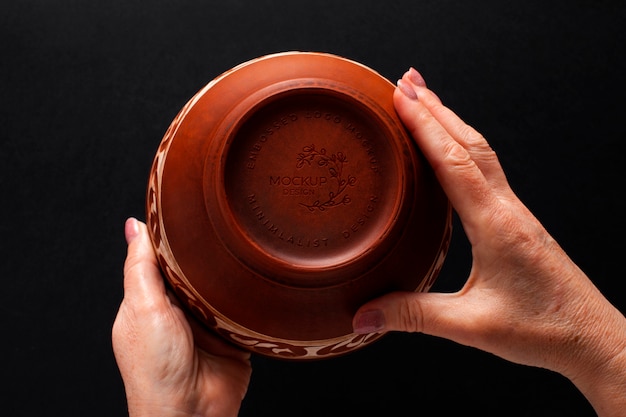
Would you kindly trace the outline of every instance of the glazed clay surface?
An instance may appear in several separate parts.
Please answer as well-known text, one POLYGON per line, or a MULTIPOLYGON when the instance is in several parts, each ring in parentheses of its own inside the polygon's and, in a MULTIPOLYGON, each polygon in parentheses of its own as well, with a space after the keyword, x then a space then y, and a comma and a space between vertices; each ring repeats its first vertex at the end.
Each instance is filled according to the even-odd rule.
POLYGON ((379 338, 381 334, 353 335, 350 321, 357 308, 370 299, 393 290, 427 291, 436 279, 447 252, 451 230, 451 208, 433 174, 412 143, 392 107, 393 85, 374 71, 358 63, 329 54, 292 52, 262 57, 242 64, 212 81, 189 101, 171 124, 156 153, 148 184, 147 220, 162 271, 180 299, 206 326, 237 345, 266 356, 294 359, 325 358, 347 353, 379 338))

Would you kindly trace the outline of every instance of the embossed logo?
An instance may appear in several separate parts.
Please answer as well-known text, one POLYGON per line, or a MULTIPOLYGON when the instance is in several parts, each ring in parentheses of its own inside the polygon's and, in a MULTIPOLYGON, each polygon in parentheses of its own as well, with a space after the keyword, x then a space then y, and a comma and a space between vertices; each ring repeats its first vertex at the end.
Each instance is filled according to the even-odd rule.
MULTIPOLYGON (((346 190, 356 184, 357 178, 344 172, 345 165, 349 163, 347 157, 343 152, 329 154, 325 148, 317 150, 314 144, 302 147, 302 152, 298 153, 296 166, 299 170, 305 166, 316 166, 326 170, 328 174, 328 181, 331 188, 328 192, 327 196, 318 199, 309 204, 305 203, 298 203, 302 206, 312 212, 317 211, 324 211, 331 208, 349 204, 351 199, 346 190)), ((320 182, 327 179, 325 176, 319 176, 320 182)))

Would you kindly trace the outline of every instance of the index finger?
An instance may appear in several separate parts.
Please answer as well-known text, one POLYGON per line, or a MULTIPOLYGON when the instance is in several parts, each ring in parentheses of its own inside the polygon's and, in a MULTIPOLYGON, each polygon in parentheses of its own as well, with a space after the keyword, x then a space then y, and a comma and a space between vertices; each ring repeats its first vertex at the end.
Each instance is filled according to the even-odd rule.
POLYGON ((451 136, 424 104, 419 101, 416 94, 410 97, 401 90, 411 87, 399 81, 399 86, 394 93, 394 103, 399 116, 433 169, 440 183, 461 219, 471 240, 471 231, 481 227, 484 222, 489 221, 491 211, 498 201, 487 179, 467 150, 451 136))

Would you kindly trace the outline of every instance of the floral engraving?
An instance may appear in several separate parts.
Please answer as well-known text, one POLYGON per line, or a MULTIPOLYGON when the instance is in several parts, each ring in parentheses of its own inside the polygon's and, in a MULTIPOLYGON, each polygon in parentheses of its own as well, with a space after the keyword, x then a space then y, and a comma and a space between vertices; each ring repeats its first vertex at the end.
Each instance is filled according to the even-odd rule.
MULTIPOLYGON (((258 334, 227 318, 193 289, 177 262, 170 247, 163 220, 160 192, 165 162, 171 144, 183 120, 193 105, 215 81, 197 94, 178 114, 166 132, 156 154, 150 171, 146 207, 146 220, 161 270, 176 295, 191 312, 195 316, 215 332, 243 348, 261 355, 290 359, 314 360, 333 357, 344 354, 373 342, 383 336, 382 332, 365 335, 348 334, 339 338, 308 341, 295 341, 258 334)), ((316 158, 327 158, 327 162, 318 162, 318 166, 329 166, 337 171, 336 179, 340 189, 342 185, 342 169, 347 160, 343 154, 327 156, 325 150, 315 151, 314 146, 303 148, 304 154, 299 154, 299 168, 306 163, 310 164, 316 158), (300 162, 300 155, 308 160, 300 162)), ((335 196, 343 192, 348 185, 354 185, 357 179, 349 177, 343 184, 344 190, 333 192, 335 196)))
POLYGON ((344 165, 348 163, 348 159, 344 153, 339 152, 328 155, 326 149, 322 148, 318 151, 313 144, 302 147, 302 152, 298 153, 297 160, 297 168, 302 168, 305 164, 310 166, 317 159, 317 166, 327 168, 331 178, 336 183, 336 187, 328 192, 328 198, 323 202, 320 198, 311 204, 299 203, 312 212, 317 210, 324 211, 329 208, 349 204, 351 200, 350 196, 345 192, 348 187, 354 186, 357 180, 354 176, 350 175, 344 176, 344 165))

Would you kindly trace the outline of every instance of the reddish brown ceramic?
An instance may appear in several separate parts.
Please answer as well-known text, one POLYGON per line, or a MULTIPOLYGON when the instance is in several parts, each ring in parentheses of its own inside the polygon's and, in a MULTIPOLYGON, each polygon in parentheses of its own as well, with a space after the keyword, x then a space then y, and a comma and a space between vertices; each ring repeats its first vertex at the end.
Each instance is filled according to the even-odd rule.
POLYGON ((329 54, 293 52, 264 56, 243 64, 218 77, 197 93, 179 113, 166 133, 156 155, 149 181, 147 201, 147 220, 160 265, 178 297, 208 327, 239 346, 267 356, 296 359, 327 358, 353 351, 379 338, 381 334, 357 335, 352 332, 351 320, 357 308, 370 299, 395 290, 426 291, 432 286, 446 256, 451 230, 451 207, 429 168, 412 143, 392 106, 393 85, 373 70, 355 62, 329 54))

